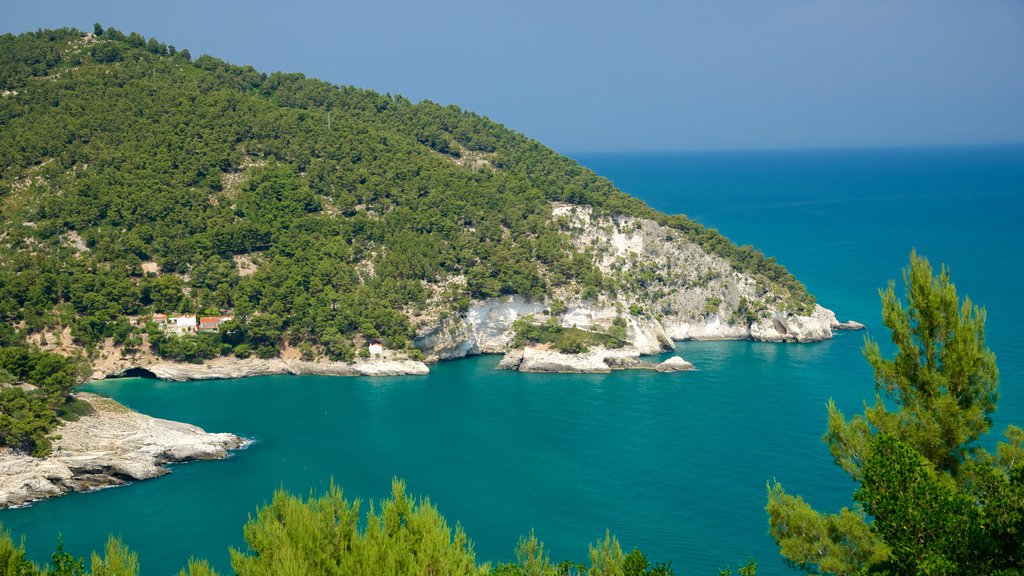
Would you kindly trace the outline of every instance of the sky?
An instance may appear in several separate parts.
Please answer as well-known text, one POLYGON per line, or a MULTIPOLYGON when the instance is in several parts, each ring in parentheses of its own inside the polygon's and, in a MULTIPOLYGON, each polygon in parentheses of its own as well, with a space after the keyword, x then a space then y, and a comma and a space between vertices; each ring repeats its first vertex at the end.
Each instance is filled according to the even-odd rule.
POLYGON ((297 72, 332 82, 460 106, 491 118, 563 152, 642 151, 932 146, 1024 143, 1024 0, 716 0, 634 1, 568 0, 234 1, 4 0, 0 34, 67 26, 91 31, 94 21, 191 50, 192 55, 208 54, 265 71, 297 72))

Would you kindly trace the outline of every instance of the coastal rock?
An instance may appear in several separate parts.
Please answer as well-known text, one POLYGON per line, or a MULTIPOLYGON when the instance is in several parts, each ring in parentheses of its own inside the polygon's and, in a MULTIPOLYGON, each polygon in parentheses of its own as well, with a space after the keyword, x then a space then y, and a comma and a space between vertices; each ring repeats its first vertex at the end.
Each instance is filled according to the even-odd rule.
POLYGON ((79 418, 76 422, 65 422, 54 433, 60 437, 54 444, 51 455, 41 459, 18 453, 10 449, 0 450, 0 508, 15 506, 73 491, 91 490, 159 476, 170 472, 164 465, 169 463, 225 458, 230 450, 242 447, 245 442, 242 438, 228 433, 212 434, 192 425, 154 418, 132 411, 110 399, 87 393, 78 393, 77 397, 92 405, 96 413, 79 418))
POLYGON ((429 369, 423 362, 407 359, 368 359, 350 363, 340 362, 313 362, 298 360, 291 360, 286 363, 288 373, 339 376, 388 376, 411 375, 425 375, 429 373, 429 369))
POLYGON ((270 359, 223 357, 215 358, 198 364, 164 361, 149 365, 138 367, 150 372, 157 378, 174 381, 238 378, 253 376, 289 374, 298 374, 344 376, 377 376, 424 375, 429 373, 429 369, 423 362, 402 357, 390 357, 361 359, 353 362, 338 362, 328 361, 316 362, 293 359, 288 360, 279 358, 270 359))
POLYGON ((679 341, 688 340, 732 340, 757 338, 751 335, 751 327, 741 324, 731 324, 723 320, 721 316, 715 314, 706 318, 694 320, 666 319, 667 327, 667 332, 673 340, 679 341))
MULTIPOLYGON (((838 323, 833 312, 817 304, 807 316, 786 309, 783 303, 791 300, 785 288, 766 284, 763 279, 738 270, 727 259, 702 249, 678 231, 651 220, 627 216, 596 215, 591 207, 556 202, 552 204, 552 216, 566 230, 579 251, 595 254, 595 263, 605 274, 623 279, 623 285, 613 293, 587 299, 570 291, 551 294, 565 302, 564 312, 554 316, 562 326, 606 333, 617 319, 625 320, 628 343, 642 354, 655 354, 675 348, 674 341, 688 340, 747 339, 771 342, 812 342, 832 338, 834 329, 850 329, 858 323, 838 323), (643 283, 630 281, 634 278, 643 278, 643 283)), ((473 301, 465 312, 426 323, 415 335, 414 344, 432 361, 459 358, 471 354, 502 352, 511 339, 511 325, 516 319, 532 314, 539 322, 550 318, 550 302, 529 302, 517 296, 473 301)))
POLYGON ((635 348, 607 349, 598 347, 592 348, 587 352, 578 354, 566 354, 550 349, 538 347, 528 347, 522 350, 523 356, 518 368, 522 372, 561 373, 608 373, 614 368, 625 368, 633 366, 639 363, 639 353, 635 348))
POLYGON ((254 376, 271 375, 288 373, 286 361, 276 358, 270 359, 223 357, 218 357, 199 363, 191 363, 162 361, 148 366, 139 366, 150 372, 159 379, 175 381, 238 378, 254 376))
POLYGON ((751 337, 756 340, 768 342, 816 342, 832 338, 832 327, 836 322, 835 316, 833 312, 819 305, 815 305, 814 312, 809 316, 803 316, 792 314, 777 313, 768 318, 762 319, 751 325, 751 337))
POLYGON ((433 361, 452 359, 484 353, 499 353, 504 351, 511 339, 511 325, 518 318, 529 315, 541 316, 547 306, 542 302, 528 302, 520 297, 513 296, 502 298, 490 298, 474 302, 466 312, 461 315, 445 318, 436 325, 416 333, 415 346, 427 355, 428 360, 433 361))
POLYGON ((856 331, 865 329, 865 325, 861 323, 854 321, 850 320, 845 322, 837 322, 832 325, 832 330, 856 331))
POLYGON ((660 372, 665 372, 686 371, 695 370, 695 366, 691 363, 678 356, 673 356, 658 364, 655 369, 660 372))
POLYGON ((522 349, 515 349, 506 352, 502 359, 497 365, 497 369, 506 370, 518 370, 523 360, 524 353, 522 349))

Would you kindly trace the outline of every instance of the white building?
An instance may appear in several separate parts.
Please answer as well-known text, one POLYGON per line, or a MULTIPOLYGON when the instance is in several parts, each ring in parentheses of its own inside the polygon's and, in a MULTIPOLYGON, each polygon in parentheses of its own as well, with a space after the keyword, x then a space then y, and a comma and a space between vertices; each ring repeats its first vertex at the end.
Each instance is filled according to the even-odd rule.
POLYGON ((167 320, 167 331, 180 335, 183 334, 196 332, 198 327, 196 316, 192 315, 193 316, 187 316, 169 317, 167 320))

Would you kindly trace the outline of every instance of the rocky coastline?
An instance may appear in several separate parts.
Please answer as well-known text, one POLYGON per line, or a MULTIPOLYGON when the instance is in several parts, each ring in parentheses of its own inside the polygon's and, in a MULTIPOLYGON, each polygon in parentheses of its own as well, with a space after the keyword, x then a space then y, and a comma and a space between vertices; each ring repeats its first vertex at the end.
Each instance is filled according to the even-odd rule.
POLYGON ((160 379, 174 381, 221 379, 258 376, 292 374, 298 375, 359 376, 381 376, 424 375, 429 373, 429 368, 423 362, 406 358, 382 358, 362 359, 354 362, 308 361, 297 359, 274 358, 268 359, 251 358, 241 359, 232 356, 215 358, 198 363, 173 362, 161 360, 141 361, 123 360, 102 365, 95 365, 92 379, 97 380, 137 373, 148 374, 160 379))
MULTIPOLYGON (((864 325, 854 321, 840 322, 832 311, 819 305, 808 315, 777 312, 749 323, 727 321, 717 314, 695 318, 667 317, 657 318, 621 313, 621 306, 583 302, 569 306, 560 316, 561 325, 601 331, 619 317, 625 321, 629 349, 640 355, 651 355, 674 350, 678 341, 697 340, 749 340, 784 343, 808 343, 831 339, 838 330, 864 330, 864 325)), ((477 301, 464 313, 420 330, 416 335, 415 346, 425 354, 429 363, 480 354, 507 354, 513 336, 511 326, 514 321, 526 315, 541 319, 549 316, 549 307, 543 302, 532 302, 516 296, 477 301)))
POLYGON ((316 362, 293 359, 240 359, 232 357, 221 357, 198 364, 174 362, 159 362, 144 368, 160 379, 176 381, 230 378, 238 378, 251 376, 288 374, 299 375, 355 376, 380 376, 425 375, 430 371, 424 362, 408 359, 371 359, 349 362, 320 361, 316 362))
MULTIPOLYGON (((428 364, 480 354, 505 354, 497 368, 533 372, 563 372, 600 373, 641 364, 639 370, 655 365, 639 361, 639 357, 675 350, 677 340, 735 340, 748 339, 771 342, 816 342, 832 338, 835 331, 864 329, 864 325, 854 321, 839 322, 831 311, 818 305, 810 316, 780 315, 747 325, 727 324, 715 316, 700 324, 666 322, 649 318, 627 316, 628 346, 621 349, 598 349, 582 354, 562 354, 542 348, 510 349, 513 322, 520 317, 535 314, 542 317, 546 308, 543 303, 523 301, 519 296, 476 302, 468 312, 454 320, 448 320, 418 335, 415 345, 427 355, 427 362, 411 359, 401 352, 387 351, 382 357, 358 359, 350 362, 321 360, 310 361, 288 356, 266 359, 225 356, 194 363, 166 361, 150 354, 140 357, 95 361, 91 378, 95 380, 139 374, 172 381, 223 379, 284 374, 375 377, 386 376, 427 375, 430 370, 428 364)), ((620 314, 614 310, 597 307, 578 306, 570 309, 564 314, 563 324, 591 328, 606 325, 620 314)))
POLYGON ((246 446, 247 440, 229 433, 209 433, 193 425, 154 418, 133 411, 110 399, 84 392, 75 396, 89 403, 95 412, 72 422, 64 422, 55 432, 56 439, 50 456, 37 458, 6 448, 0 449, 0 508, 25 505, 38 500, 75 491, 89 491, 157 477, 169 473, 166 464, 226 458, 231 451, 246 446))
POLYGON ((677 356, 672 357, 659 364, 641 361, 639 351, 632 347, 613 349, 594 347, 583 353, 573 354, 563 353, 545 346, 528 346, 509 351, 498 364, 497 369, 510 370, 532 373, 607 373, 617 370, 655 370, 661 372, 669 372, 695 370, 694 365, 677 356))

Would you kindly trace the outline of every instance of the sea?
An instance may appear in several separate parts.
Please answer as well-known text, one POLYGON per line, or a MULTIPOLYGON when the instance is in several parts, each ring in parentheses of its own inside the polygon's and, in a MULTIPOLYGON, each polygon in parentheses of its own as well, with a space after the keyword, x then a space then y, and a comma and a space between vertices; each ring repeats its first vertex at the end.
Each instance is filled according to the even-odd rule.
POLYGON ((675 353, 696 364, 696 372, 667 374, 645 371, 592 375, 536 375, 494 370, 499 357, 485 356, 437 364, 428 376, 387 378, 287 376, 181 383, 142 379, 108 380, 83 386, 141 412, 253 438, 255 443, 225 460, 175 465, 169 475, 119 488, 69 495, 0 513, 0 521, 39 563, 46 562, 61 537, 66 550, 81 556, 100 549, 110 533, 138 552, 144 575, 174 575, 191 557, 208 558, 221 572, 230 573, 229 548, 246 549, 241 527, 280 488, 302 495, 321 493, 332 481, 364 505, 388 495, 393 477, 406 480, 409 493, 428 497, 453 526, 460 523, 471 538, 478 561, 509 561, 518 539, 534 530, 552 560, 587 560, 589 545, 611 531, 626 551, 637 547, 653 562, 670 562, 679 575, 712 575, 755 559, 763 575, 790 574, 767 531, 766 485, 776 480, 823 512, 850 505, 855 486, 832 461, 823 440, 829 398, 851 415, 875 398, 874 381, 861 351, 866 336, 892 349, 880 317, 879 289, 896 280, 915 249, 936 267, 947 264, 959 292, 987 310, 987 343, 999 359, 1001 397, 988 447, 1008 423, 1024 424, 1024 342, 1020 327, 1021 291, 1024 281, 1024 147, 573 155, 578 161, 661 211, 685 214, 740 244, 751 244, 781 262, 842 319, 866 323, 866 332, 841 332, 831 341, 811 344, 772 344, 741 341, 679 342, 675 353))

